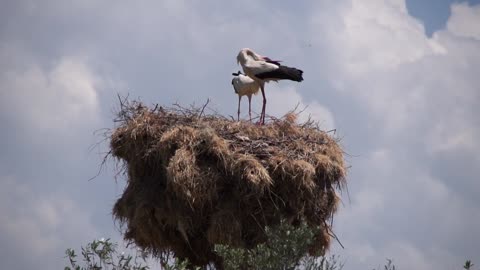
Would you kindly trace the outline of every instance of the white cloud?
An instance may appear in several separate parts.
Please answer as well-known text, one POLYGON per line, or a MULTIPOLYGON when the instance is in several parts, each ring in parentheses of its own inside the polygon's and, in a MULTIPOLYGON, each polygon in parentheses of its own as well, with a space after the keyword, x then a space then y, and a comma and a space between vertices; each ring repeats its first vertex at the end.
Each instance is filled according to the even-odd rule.
MULTIPOLYGON (((467 243, 473 232, 469 229, 458 232, 459 227, 469 228, 480 222, 479 217, 471 218, 468 209, 475 203, 456 192, 451 186, 475 186, 470 178, 476 178, 474 168, 467 168, 467 172, 450 172, 456 179, 437 174, 437 170, 449 170, 431 165, 441 158, 476 152, 480 146, 475 138, 479 137, 478 120, 474 115, 479 113, 480 97, 478 93, 479 77, 474 73, 480 69, 480 42, 465 37, 475 37, 479 16, 475 15, 479 6, 455 5, 446 30, 436 32, 432 38, 426 37, 422 24, 407 13, 403 1, 385 1, 381 0, 363 1, 352 0, 335 7, 339 18, 323 16, 312 21, 313 32, 318 31, 327 35, 318 37, 318 42, 324 39, 325 51, 338 57, 328 62, 331 82, 344 96, 348 96, 370 114, 364 118, 377 129, 368 132, 369 138, 357 138, 360 144, 363 140, 372 145, 361 157, 352 159, 353 168, 350 177, 351 204, 341 210, 337 220, 337 234, 344 235, 343 244, 352 244, 347 254, 358 254, 348 258, 349 264, 371 267, 385 256, 394 258, 400 269, 435 269, 459 260, 458 247, 462 250, 461 256, 469 256, 471 244, 467 243), (359 256, 365 246, 372 246, 366 254, 359 256), (439 246, 435 252, 424 246, 439 246)), ((456 163, 465 162, 458 157, 449 166, 453 171, 456 163)))
POLYGON ((78 58, 67 57, 54 64, 52 68, 46 68, 33 63, 24 70, 15 69, 3 71, 0 75, 0 101, 0 112, 5 116, 22 121, 19 126, 26 126, 34 130, 46 132, 64 131, 83 123, 95 123, 98 119, 98 89, 102 82, 90 70, 84 60, 78 58))
POLYGON ((469 126, 470 123, 465 123, 461 120, 449 123, 437 123, 431 130, 428 143, 429 149, 433 154, 437 154, 441 152, 450 151, 469 151, 477 153, 480 148, 480 144, 477 139, 480 134, 480 130, 474 126, 469 126))
MULTIPOLYGON (((303 122, 307 121, 309 117, 320 124, 320 128, 327 130, 335 129, 335 125, 333 115, 327 108, 315 100, 309 101, 305 101, 296 89, 292 87, 281 88, 273 87, 273 83, 271 83, 266 86, 268 94, 267 97, 267 105, 268 113, 276 117, 280 117, 290 110, 293 110, 297 105, 299 111, 304 110, 299 116, 298 122, 303 122)), ((261 96, 259 98, 261 101, 261 96)))
MULTIPOLYGON (((479 223, 478 219, 474 218, 470 220, 469 204, 451 190, 440 180, 430 176, 426 168, 403 161, 402 154, 396 151, 383 149, 374 152, 364 160, 357 160, 354 168, 363 172, 354 179, 349 180, 360 182, 355 184, 354 193, 350 188, 351 200, 340 212, 335 223, 335 229, 346 249, 334 248, 334 253, 343 255, 350 267, 368 269, 384 263, 383 258, 392 258, 397 267, 403 269, 443 269, 442 266, 460 261, 456 250, 450 249, 450 245, 462 245, 460 241, 472 232, 472 227, 479 223)), ((465 257, 469 254, 460 254, 465 257)))
MULTIPOLYGON (((335 27, 337 31, 333 32, 325 30, 328 35, 325 42, 330 43, 337 57, 336 61, 338 65, 352 77, 364 77, 366 72, 392 70, 400 65, 415 61, 425 56, 439 52, 443 52, 442 47, 433 40, 429 40, 425 37, 423 25, 417 20, 408 15, 406 9, 404 0, 394 1, 372 0, 367 1, 353 0, 343 10, 339 11, 341 18, 334 22, 317 19, 313 21, 313 32, 317 32, 317 28, 326 28, 335 27)), ((326 37, 319 35, 315 36, 320 41, 326 37)))
POLYGON ((461 3, 454 3, 451 8, 451 17, 447 24, 447 30, 460 36, 468 37, 477 39, 480 39, 480 5, 473 6, 469 6, 467 2, 461 3))
POLYGON ((5 267, 11 269, 28 269, 34 267, 44 269, 62 268, 66 262, 63 255, 66 248, 77 248, 96 236, 96 230, 92 222, 92 211, 74 199, 74 192, 82 192, 83 185, 78 180, 86 180, 94 174, 94 170, 87 172, 81 170, 97 158, 85 154, 93 139, 92 132, 97 129, 100 122, 100 113, 99 94, 101 89, 110 85, 94 74, 87 57, 67 56, 56 58, 49 58, 48 63, 40 61, 37 52, 27 50, 23 47, 8 44, 0 47, 0 61, 7 64, 0 67, 0 119, 4 127, 3 151, 0 158, 4 164, 0 168, 0 231, 1 253, 0 260, 5 267), (74 191, 67 188, 74 187, 74 191))
POLYGON ((92 239, 98 234, 90 221, 91 217, 88 213, 73 201, 52 191, 52 194, 38 194, 28 186, 11 177, 0 176, 0 180, 2 187, 0 191, 0 233, 2 240, 2 247, 7 249, 0 254, 1 261, 7 264, 9 269, 18 269, 27 268, 31 263, 35 263, 39 268, 48 269, 60 268, 66 264, 62 255, 67 247, 75 247, 88 239, 92 239), (11 260, 11 256, 15 256, 22 253, 22 258, 16 261, 11 260))
POLYGON ((387 132, 394 134, 405 130, 418 128, 418 124, 423 124, 427 117, 434 117, 430 121, 451 121, 444 108, 450 108, 454 111, 464 110, 464 112, 451 114, 456 118, 470 114, 457 104, 465 102, 471 104, 480 99, 476 90, 476 75, 472 71, 480 68, 479 44, 467 44, 444 31, 435 33, 433 38, 428 38, 423 31, 423 26, 405 12, 403 5, 393 5, 388 1, 364 1, 354 1, 338 12, 343 16, 333 21, 328 17, 324 21, 314 20, 312 26, 313 32, 323 28, 337 27, 333 34, 326 30, 320 30, 328 33, 326 38, 318 35, 327 45, 326 52, 335 54, 337 58, 332 60, 329 78, 333 86, 355 98, 370 111, 372 117, 382 120, 387 132))

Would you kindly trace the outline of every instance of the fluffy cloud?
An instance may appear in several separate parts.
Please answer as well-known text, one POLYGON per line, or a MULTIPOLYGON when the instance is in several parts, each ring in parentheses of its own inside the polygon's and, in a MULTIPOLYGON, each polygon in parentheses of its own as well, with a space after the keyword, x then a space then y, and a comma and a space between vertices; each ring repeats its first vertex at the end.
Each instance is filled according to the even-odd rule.
MULTIPOLYGON (((460 265, 463 258, 473 256, 471 237, 480 219, 471 217, 469 210, 476 204, 462 187, 468 186, 477 191, 480 187, 474 180, 480 171, 474 166, 461 166, 478 159, 473 153, 477 152, 480 145, 475 138, 480 136, 476 115, 480 113, 478 106, 480 100, 477 87, 480 82, 475 72, 480 68, 480 43, 474 39, 476 33, 472 26, 480 23, 480 16, 472 16, 477 12, 478 6, 471 7, 465 4, 454 4, 447 29, 436 32, 431 39, 426 36, 422 25, 407 13, 403 1, 368 1, 360 2, 354 0, 339 11, 342 26, 328 36, 329 50, 341 52, 340 61, 332 63, 332 84, 337 90, 359 101, 370 115, 371 127, 376 128, 368 133, 378 150, 371 149, 353 162, 351 185, 352 202, 339 217, 337 224, 340 233, 351 246, 346 252, 349 263, 363 268, 375 265, 375 261, 384 256, 397 258, 396 263, 400 268, 439 269, 448 265, 460 265), (369 247, 367 254, 357 257, 365 246, 369 247)), ((317 26, 330 27, 329 21, 321 21, 317 26)), ((474 241, 480 241, 476 235, 474 241)))
POLYGON ((28 269, 32 265, 42 269, 52 269, 61 267, 62 263, 50 256, 61 258, 64 251, 67 247, 76 247, 87 239, 92 239, 98 235, 90 220, 90 214, 75 202, 65 196, 53 193, 49 194, 38 194, 27 185, 18 183, 18 179, 7 176, 0 176, 2 187, 0 194, 0 211, 1 215, 0 232, 2 243, 9 243, 9 245, 2 244, 0 258, 4 267, 11 269, 28 269))
POLYGON ((82 122, 93 122, 98 121, 98 95, 97 90, 100 85, 100 81, 89 69, 82 59, 66 57, 61 59, 50 68, 43 68, 38 63, 33 63, 24 69, 20 70, 5 70, 0 75, 0 87, 2 91, 0 95, 0 111, 4 117, 14 119, 22 126, 28 126, 31 130, 53 133, 66 130, 82 122))
MULTIPOLYGON (((86 207, 92 203, 85 199, 85 190, 93 188, 85 186, 87 179, 95 174, 95 170, 85 170, 86 164, 100 164, 86 154, 91 143, 91 135, 101 122, 100 116, 99 93, 109 85, 93 71, 87 57, 72 55, 44 59, 44 55, 11 38, 0 45, 0 60, 3 64, 0 68, 0 122, 2 126, 2 133, 0 161, 0 182, 2 186, 0 193, 0 249, 2 265, 10 269, 27 269, 31 268, 54 269, 64 266, 63 251, 69 247, 77 248, 97 235, 97 225, 92 221, 94 213, 86 207)), ((91 200, 97 193, 92 190, 89 194, 91 200)), ((108 210, 104 210, 103 216, 108 216, 108 210)))
POLYGON ((480 23, 479 19, 480 15, 480 6, 470 6, 465 2, 463 3, 459 3, 452 6, 452 15, 450 19, 447 24, 447 30, 460 36, 468 37, 476 39, 480 39, 480 23))
POLYGON ((330 130, 335 128, 333 115, 327 108, 321 105, 316 101, 305 101, 299 93, 293 88, 278 88, 272 87, 274 83, 271 83, 267 86, 269 89, 267 106, 269 114, 278 117, 285 115, 287 109, 292 109, 298 106, 297 112, 303 111, 299 116, 298 122, 303 122, 307 121, 309 117, 320 124, 320 128, 324 130, 330 130))

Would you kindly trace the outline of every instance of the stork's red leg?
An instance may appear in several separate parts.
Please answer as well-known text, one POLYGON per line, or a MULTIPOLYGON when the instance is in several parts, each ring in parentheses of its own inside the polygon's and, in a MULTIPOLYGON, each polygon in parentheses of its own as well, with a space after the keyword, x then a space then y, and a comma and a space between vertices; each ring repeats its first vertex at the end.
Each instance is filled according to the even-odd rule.
POLYGON ((260 123, 261 125, 265 124, 265 118, 266 102, 267 102, 264 89, 264 84, 261 85, 261 90, 263 98, 263 103, 262 110, 260 118, 260 123))
POLYGON ((249 119, 251 123, 251 97, 253 96, 249 95, 248 94, 249 106, 249 119))
POLYGON ((239 121, 240 111, 241 96, 239 95, 238 107, 237 116, 237 121, 239 121))

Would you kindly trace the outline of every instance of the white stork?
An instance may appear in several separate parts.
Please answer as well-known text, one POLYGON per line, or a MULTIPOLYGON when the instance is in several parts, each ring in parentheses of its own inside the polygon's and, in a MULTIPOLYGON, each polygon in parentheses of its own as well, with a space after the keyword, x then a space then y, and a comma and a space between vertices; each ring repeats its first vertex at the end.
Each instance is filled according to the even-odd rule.
POLYGON ((238 71, 237 73, 233 73, 231 74, 235 77, 232 79, 232 84, 236 94, 237 94, 239 98, 238 103, 237 120, 239 120, 240 114, 240 104, 242 96, 246 96, 248 97, 249 105, 249 112, 250 122, 251 120, 251 99, 252 95, 257 94, 260 89, 260 85, 254 80, 238 71))
POLYGON ((256 81, 260 86, 263 98, 263 105, 259 123, 264 125, 265 119, 266 100, 264 88, 265 83, 271 81, 276 81, 285 79, 299 82, 303 81, 303 71, 296 68, 285 66, 280 64, 281 61, 273 60, 267 57, 259 55, 252 50, 244 47, 237 55, 237 61, 242 67, 246 75, 256 81))

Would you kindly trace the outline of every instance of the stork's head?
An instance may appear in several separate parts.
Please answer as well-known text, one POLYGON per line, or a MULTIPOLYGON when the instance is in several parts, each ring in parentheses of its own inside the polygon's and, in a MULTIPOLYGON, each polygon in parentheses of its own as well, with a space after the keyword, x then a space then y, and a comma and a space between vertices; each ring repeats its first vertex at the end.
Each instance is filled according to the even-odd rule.
POLYGON ((238 64, 242 64, 246 62, 248 59, 257 60, 264 60, 263 56, 260 55, 256 53, 252 50, 248 48, 243 48, 245 49, 241 49, 237 56, 237 62, 238 64))

